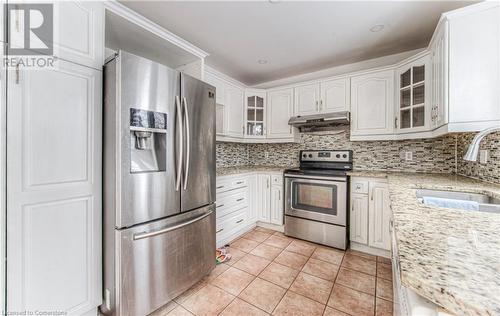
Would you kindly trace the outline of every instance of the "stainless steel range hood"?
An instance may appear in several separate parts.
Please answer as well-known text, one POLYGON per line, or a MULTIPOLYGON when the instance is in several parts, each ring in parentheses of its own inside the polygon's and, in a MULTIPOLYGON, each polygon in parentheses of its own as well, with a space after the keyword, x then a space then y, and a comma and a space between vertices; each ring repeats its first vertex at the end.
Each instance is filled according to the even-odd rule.
POLYGON ((288 124, 298 128, 302 132, 318 131, 339 130, 346 129, 349 127, 350 119, 350 113, 347 111, 338 112, 317 114, 311 115, 301 116, 297 116, 290 118, 288 124))

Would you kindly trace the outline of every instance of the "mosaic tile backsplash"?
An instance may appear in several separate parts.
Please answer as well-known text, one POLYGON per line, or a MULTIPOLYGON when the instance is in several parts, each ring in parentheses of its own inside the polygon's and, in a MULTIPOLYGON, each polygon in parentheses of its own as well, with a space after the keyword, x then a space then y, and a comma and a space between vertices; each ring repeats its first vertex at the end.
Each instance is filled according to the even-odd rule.
POLYGON ((300 133, 300 143, 272 144, 255 144, 217 143, 217 167, 225 167, 243 165, 292 166, 298 165, 298 154, 300 150, 309 149, 353 149, 354 169, 441 173, 456 173, 490 182, 500 183, 500 133, 492 134, 483 140, 481 149, 489 149, 489 163, 484 165, 474 162, 466 162, 461 159, 475 133, 448 134, 439 138, 395 141, 372 141, 350 142, 348 132, 336 133, 300 133), (407 151, 411 151, 413 156, 412 161, 406 161, 403 153, 407 151))
POLYGON ((481 164, 478 162, 472 162, 464 161, 462 158, 465 154, 469 145, 475 134, 473 133, 465 133, 457 134, 458 145, 457 148, 457 173, 463 175, 485 181, 496 183, 500 183, 500 131, 486 136, 481 143, 480 150, 488 150, 488 160, 487 164, 481 164))

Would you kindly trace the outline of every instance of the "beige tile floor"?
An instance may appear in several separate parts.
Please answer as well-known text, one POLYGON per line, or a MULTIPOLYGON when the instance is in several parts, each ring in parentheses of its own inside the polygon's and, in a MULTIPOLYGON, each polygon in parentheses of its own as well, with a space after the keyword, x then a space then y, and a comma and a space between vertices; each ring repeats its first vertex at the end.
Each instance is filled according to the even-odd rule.
POLYGON ((287 237, 281 233, 258 227, 231 243, 229 250, 233 257, 229 262, 218 265, 211 274, 152 315, 156 316, 195 315, 242 315, 320 315, 387 316, 392 315, 392 277, 390 260, 350 250, 343 251, 287 237))

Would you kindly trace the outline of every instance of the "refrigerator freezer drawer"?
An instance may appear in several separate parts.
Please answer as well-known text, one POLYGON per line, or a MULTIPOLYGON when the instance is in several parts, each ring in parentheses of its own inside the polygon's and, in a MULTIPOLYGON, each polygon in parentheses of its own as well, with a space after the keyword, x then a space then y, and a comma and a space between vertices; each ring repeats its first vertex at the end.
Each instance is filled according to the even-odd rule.
POLYGON ((117 287, 120 291, 117 308, 120 316, 127 315, 146 315, 162 306, 193 285, 214 268, 215 264, 215 207, 211 205, 206 207, 160 221, 139 226, 117 232, 119 262, 117 266, 122 284, 117 287))

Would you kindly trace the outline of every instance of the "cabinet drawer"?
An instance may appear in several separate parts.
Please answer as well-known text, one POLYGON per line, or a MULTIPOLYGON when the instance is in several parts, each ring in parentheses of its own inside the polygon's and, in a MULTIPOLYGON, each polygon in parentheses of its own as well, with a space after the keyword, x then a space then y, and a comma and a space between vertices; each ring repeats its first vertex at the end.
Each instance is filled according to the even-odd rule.
POLYGON ((351 181, 351 193, 357 193, 364 194, 368 194, 368 181, 366 180, 358 180, 354 179, 352 180, 351 181))
POLYGON ((216 186, 216 194, 229 191, 239 188, 246 187, 248 186, 248 178, 244 177, 242 178, 238 178, 220 179, 222 180, 217 179, 216 186))
POLYGON ((283 176, 281 175, 271 175, 271 180, 272 184, 277 184, 282 185, 283 183, 283 176))
POLYGON ((216 210, 217 218, 224 216, 235 211, 244 207, 248 206, 248 188, 241 188, 230 191, 218 194, 217 193, 216 210))
POLYGON ((247 213, 247 207, 233 214, 216 219, 216 234, 218 240, 229 234, 234 231, 246 225, 247 213))

